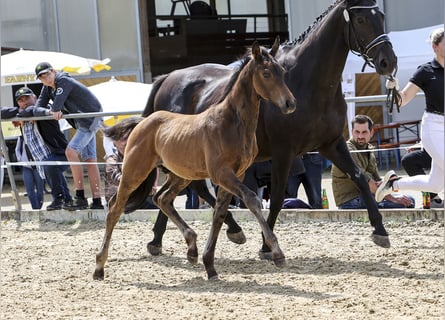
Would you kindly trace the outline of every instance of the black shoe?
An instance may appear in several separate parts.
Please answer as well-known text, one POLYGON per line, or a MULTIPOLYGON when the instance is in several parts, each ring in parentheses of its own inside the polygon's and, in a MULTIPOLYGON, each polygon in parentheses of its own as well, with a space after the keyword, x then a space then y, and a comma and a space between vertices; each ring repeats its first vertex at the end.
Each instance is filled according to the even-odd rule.
POLYGON ((101 203, 99 204, 92 203, 89 207, 91 209, 95 209, 99 210, 104 209, 104 207, 101 203))
POLYGON ((74 199, 68 202, 65 202, 64 206, 63 204, 63 209, 70 211, 83 210, 88 208, 88 203, 87 199, 83 198, 80 198, 76 196, 74 199))
POLYGON ((61 210, 64 205, 64 199, 62 198, 57 198, 49 204, 46 208, 47 211, 61 210))

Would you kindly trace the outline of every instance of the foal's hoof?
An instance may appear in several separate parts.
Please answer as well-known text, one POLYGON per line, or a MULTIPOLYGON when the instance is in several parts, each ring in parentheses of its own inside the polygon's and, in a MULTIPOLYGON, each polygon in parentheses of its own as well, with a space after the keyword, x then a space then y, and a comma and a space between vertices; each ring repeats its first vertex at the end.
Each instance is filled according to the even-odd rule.
POLYGON ((226 232, 228 239, 234 243, 238 244, 242 244, 246 243, 246 238, 244 233, 241 229, 241 231, 234 233, 229 233, 229 231, 226 232))
POLYGON ((384 248, 390 248, 390 245, 389 236, 385 236, 374 234, 372 234, 371 237, 372 241, 377 245, 384 248))
POLYGON ((153 256, 158 256, 162 254, 162 245, 156 245, 149 243, 147 245, 147 251, 153 256))
POLYGON ((286 260, 284 257, 282 258, 281 258, 274 260, 275 265, 280 268, 285 267, 287 265, 286 260))
POLYGON ((93 274, 93 279, 96 280, 104 280, 104 269, 96 269, 93 274))
POLYGON ((271 252, 270 251, 266 251, 260 250, 258 254, 259 254, 259 258, 262 260, 273 260, 273 257, 271 252))

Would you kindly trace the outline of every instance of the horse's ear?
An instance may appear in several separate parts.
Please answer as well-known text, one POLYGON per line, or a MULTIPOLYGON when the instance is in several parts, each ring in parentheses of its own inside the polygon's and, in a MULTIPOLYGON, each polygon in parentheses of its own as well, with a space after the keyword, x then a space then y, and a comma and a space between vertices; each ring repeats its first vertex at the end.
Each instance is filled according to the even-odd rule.
POLYGON ((259 43, 257 40, 255 40, 252 46, 252 55, 254 59, 259 59, 257 58, 261 57, 261 51, 259 43))
POLYGON ((271 54, 274 58, 278 50, 280 43, 280 39, 278 34, 275 39, 274 43, 271 49, 270 54, 270 56, 271 54))

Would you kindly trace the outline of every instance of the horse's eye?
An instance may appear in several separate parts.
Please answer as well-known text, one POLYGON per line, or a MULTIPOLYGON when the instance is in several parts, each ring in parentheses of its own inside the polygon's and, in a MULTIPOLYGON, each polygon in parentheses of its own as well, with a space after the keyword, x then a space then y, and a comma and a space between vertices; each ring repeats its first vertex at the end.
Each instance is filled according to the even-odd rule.
POLYGON ((358 17, 357 18, 357 22, 358 24, 362 24, 366 22, 366 18, 360 16, 358 17))

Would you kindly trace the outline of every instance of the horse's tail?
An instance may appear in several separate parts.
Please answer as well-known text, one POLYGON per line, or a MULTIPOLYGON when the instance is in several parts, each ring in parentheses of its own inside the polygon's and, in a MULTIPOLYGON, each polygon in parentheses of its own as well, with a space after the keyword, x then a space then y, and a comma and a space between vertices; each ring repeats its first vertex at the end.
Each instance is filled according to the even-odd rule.
POLYGON ((154 82, 153 82, 151 91, 144 110, 142 113, 142 117, 146 117, 155 111, 154 108, 154 101, 158 91, 165 80, 168 76, 170 74, 165 74, 157 77, 154 82))
POLYGON ((146 179, 141 183, 137 189, 132 192, 129 198, 126 203, 124 211, 126 214, 134 211, 140 208, 146 201, 148 197, 152 191, 157 177, 157 170, 155 167, 150 173, 146 179))

